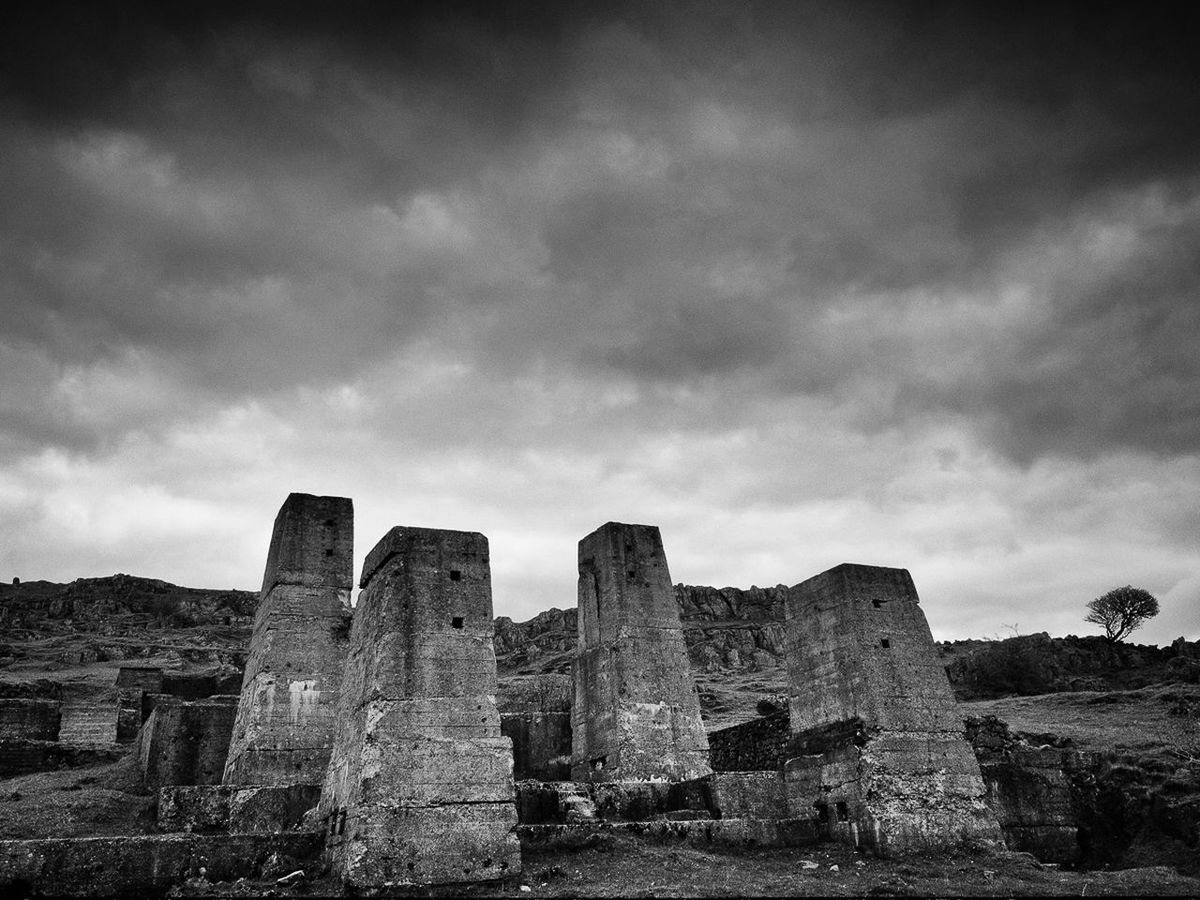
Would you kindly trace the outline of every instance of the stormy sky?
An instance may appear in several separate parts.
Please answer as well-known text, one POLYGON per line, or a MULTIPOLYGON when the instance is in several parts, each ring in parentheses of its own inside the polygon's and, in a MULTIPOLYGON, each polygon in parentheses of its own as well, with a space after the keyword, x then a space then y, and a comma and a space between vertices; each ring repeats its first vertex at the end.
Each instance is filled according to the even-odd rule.
POLYGON ((1155 643, 1200 634, 1200 25, 1188 6, 746 2, 222 5, 26 4, 0 38, 0 577, 58 580, 127 572, 193 586, 256 588, 276 510, 290 490, 354 498, 358 562, 392 524, 479 530, 491 539, 495 611, 518 619, 575 602, 576 541, 607 520, 659 524, 674 581, 721 586, 792 584, 844 561, 910 568, 936 637, 1086 633, 1084 603, 1125 583, 1156 593, 1163 613, 1134 637, 1155 643))

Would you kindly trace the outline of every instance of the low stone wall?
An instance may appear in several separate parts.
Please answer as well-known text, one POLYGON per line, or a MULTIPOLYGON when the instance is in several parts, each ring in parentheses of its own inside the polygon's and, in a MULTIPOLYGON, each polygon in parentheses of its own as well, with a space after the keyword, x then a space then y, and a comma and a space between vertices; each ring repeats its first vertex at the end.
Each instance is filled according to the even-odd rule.
POLYGON ((275 852, 302 861, 312 859, 321 850, 322 836, 314 831, 276 834, 193 835, 189 834, 0 841, 0 893, 17 896, 73 896, 96 897, 163 895, 170 887, 202 874, 210 881, 232 881, 242 877, 258 877, 267 859, 275 852))
POLYGON ((5 739, 0 741, 0 778, 9 778, 39 772, 96 765, 115 761, 121 757, 123 751, 115 747, 81 746, 65 745, 55 741, 5 739))
POLYGON ((117 705, 110 699, 102 698, 86 699, 64 700, 61 707, 61 719, 58 737, 59 742, 74 744, 112 744, 116 741, 117 705))
POLYGON ((516 831, 523 850, 572 849, 603 846, 606 836, 629 835, 662 844, 681 844, 701 848, 717 846, 744 849, 808 846, 819 841, 818 831, 810 821, 789 819, 728 819, 724 820, 707 820, 612 822, 599 822, 583 825, 544 824, 518 825, 516 831))
POLYGON ((203 785, 162 787, 159 791, 157 817, 159 830, 165 832, 272 832, 300 829, 306 813, 317 805, 320 798, 320 787, 315 785, 298 785, 246 787, 211 784, 203 785))
POLYGON ((60 702, 53 700, 22 698, 0 699, 0 735, 10 739, 41 740, 53 741, 58 739, 61 719, 60 702))
POLYGON ((784 764, 789 757, 789 717, 786 710, 709 733, 710 764, 715 772, 782 771, 784 764))

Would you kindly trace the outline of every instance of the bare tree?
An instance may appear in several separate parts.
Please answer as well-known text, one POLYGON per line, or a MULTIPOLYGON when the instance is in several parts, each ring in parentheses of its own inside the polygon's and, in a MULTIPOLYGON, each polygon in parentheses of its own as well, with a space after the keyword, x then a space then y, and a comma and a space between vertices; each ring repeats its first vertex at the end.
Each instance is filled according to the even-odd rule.
POLYGON ((1115 642, 1120 640, 1142 625, 1147 620, 1158 614, 1159 606, 1157 599, 1146 590, 1127 585, 1110 591, 1104 595, 1088 603, 1089 612, 1084 621, 1102 626, 1109 641, 1115 642))

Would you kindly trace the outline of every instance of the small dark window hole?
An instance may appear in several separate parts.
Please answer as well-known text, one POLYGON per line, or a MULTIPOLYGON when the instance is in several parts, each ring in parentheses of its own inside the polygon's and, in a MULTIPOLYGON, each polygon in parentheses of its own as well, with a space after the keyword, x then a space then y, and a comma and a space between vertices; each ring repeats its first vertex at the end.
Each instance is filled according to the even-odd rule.
POLYGON ((848 818, 848 809, 846 801, 837 801, 836 806, 837 822, 845 822, 848 818))
POLYGON ((876 599, 871 601, 874 608, 878 609, 882 607, 883 601, 879 600, 880 599, 876 599))
POLYGON ((636 579, 636 572, 633 570, 628 570, 627 573, 627 579, 631 581, 636 579))
POLYGON ((818 815, 818 820, 823 823, 829 821, 829 808, 827 804, 819 802, 814 804, 818 815))
POLYGON ((882 648, 886 649, 890 647, 890 640, 887 638, 881 638, 880 644, 882 648))
POLYGON ((323 523, 327 527, 332 527, 335 525, 335 521, 332 519, 328 519, 323 523))
POLYGON ((457 570, 450 570, 449 576, 451 581, 457 581, 461 580, 461 571, 457 570))
POLYGON ((462 629, 464 626, 464 618, 460 616, 452 617, 452 627, 456 629, 462 629))
POLYGON ((325 549, 324 554, 327 557, 332 557, 334 553, 333 549, 325 549))

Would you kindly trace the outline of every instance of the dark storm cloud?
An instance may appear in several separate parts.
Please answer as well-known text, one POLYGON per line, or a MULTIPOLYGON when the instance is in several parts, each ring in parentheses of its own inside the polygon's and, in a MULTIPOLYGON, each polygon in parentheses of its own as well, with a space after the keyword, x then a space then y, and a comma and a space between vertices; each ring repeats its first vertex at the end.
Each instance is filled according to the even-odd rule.
MULTIPOLYGON (((847 403, 863 429, 890 427, 910 416, 957 416, 1022 463, 1047 453, 1090 456, 1120 447, 1187 453, 1196 447, 1194 296, 1196 160, 1200 158, 1200 68, 1191 43, 1196 17, 1187 6, 721 3, 653 4, 349 4, 30 5, 7 28, 1 99, 15 127, 5 131, 0 236, 6 296, 0 327, 59 366, 98 366, 174 380, 186 405, 341 380, 417 341, 430 341, 507 378, 547 365, 554 376, 657 384, 760 374, 759 380, 728 382, 722 402, 736 408, 741 389, 817 395, 847 403), (1055 263, 1055 242, 1070 244, 1092 219, 1136 231, 1126 265, 1083 278, 1090 257, 1069 249, 1055 263), (1111 207, 1152 188, 1166 191, 1179 215, 1124 222, 1111 207), (988 312, 1035 266, 1051 269, 1027 280, 1036 328, 988 312)), ((59 415, 38 434, 61 435, 70 422, 59 415)))

